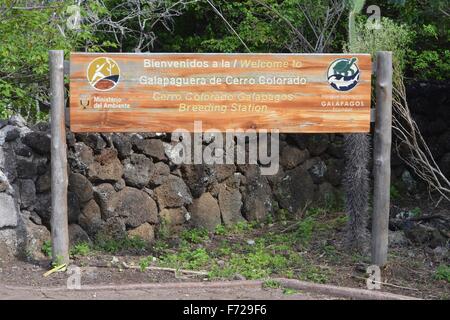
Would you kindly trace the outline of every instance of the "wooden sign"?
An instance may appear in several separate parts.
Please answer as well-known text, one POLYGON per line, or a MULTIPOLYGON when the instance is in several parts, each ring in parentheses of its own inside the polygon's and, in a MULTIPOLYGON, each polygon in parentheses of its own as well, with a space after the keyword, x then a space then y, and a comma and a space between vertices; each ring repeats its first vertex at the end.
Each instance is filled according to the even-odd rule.
POLYGON ((221 54, 155 53, 133 54, 93 53, 71 53, 70 70, 70 115, 71 131, 79 132, 169 132, 178 129, 194 130, 194 121, 202 121, 202 128, 224 131, 228 129, 278 129, 282 132, 368 132, 370 128, 371 75, 372 69, 371 56, 367 54, 221 54))

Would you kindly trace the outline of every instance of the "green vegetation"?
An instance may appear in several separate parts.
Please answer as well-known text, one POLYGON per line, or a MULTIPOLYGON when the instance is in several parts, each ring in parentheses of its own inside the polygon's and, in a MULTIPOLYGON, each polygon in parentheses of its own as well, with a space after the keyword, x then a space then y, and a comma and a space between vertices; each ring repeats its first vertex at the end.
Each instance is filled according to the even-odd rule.
POLYGON ((254 230, 254 228, 258 225, 256 222, 238 221, 238 222, 232 225, 227 227, 228 233, 235 234, 240 234, 254 230))
POLYGON ((356 52, 366 52, 376 56, 376 52, 384 50, 393 52, 393 59, 394 73, 393 78, 394 86, 398 84, 399 78, 402 77, 408 57, 408 49, 412 41, 413 33, 411 29, 408 25, 396 23, 388 18, 382 17, 380 22, 381 26, 381 29, 370 29, 366 28, 367 18, 363 15, 357 22, 356 27, 358 31, 358 36, 357 41, 347 46, 347 51, 356 52))
POLYGON ((283 290, 283 294, 287 295, 291 295, 298 294, 299 292, 299 291, 294 289, 288 288, 284 288, 283 290))
MULTIPOLYGON (((70 250, 70 254, 72 257, 77 256, 86 256, 90 253, 92 248, 89 244, 90 243, 82 242, 73 246, 70 250)), ((46 257, 52 258, 52 245, 50 240, 47 240, 42 244, 41 251, 46 257)), ((55 262, 55 266, 59 264, 55 262)))
POLYGON ((376 4, 380 6, 382 15, 396 21, 396 23, 405 25, 411 31, 409 36, 411 45, 406 49, 405 66, 405 70, 406 76, 422 80, 444 80, 449 79, 450 73, 450 51, 447 45, 450 39, 450 20, 448 17, 448 0, 442 0, 404 1, 400 3, 392 1, 381 1, 370 0, 367 4, 376 4))
POLYGON ((199 248, 192 250, 187 246, 182 246, 177 253, 170 253, 164 254, 159 257, 158 264, 164 267, 169 267, 177 269, 187 269, 198 270, 207 266, 211 259, 207 252, 204 248, 199 248))
POLYGON ((227 231, 224 225, 222 224, 218 225, 217 225, 214 232, 217 235, 225 235, 226 231, 227 231))
POLYGON ((421 216, 422 212, 422 210, 418 207, 416 207, 412 209, 411 212, 413 217, 417 217, 421 216))
POLYGON ((338 212, 344 210, 344 203, 345 199, 344 194, 340 192, 335 193, 326 194, 325 197, 325 203, 324 208, 330 211, 334 211, 338 212))
POLYGON ((444 280, 449 283, 450 283, 450 265, 441 265, 436 269, 435 273, 434 278, 438 280, 444 280))
POLYGON ((51 258, 52 256, 52 247, 51 242, 50 240, 46 240, 42 245, 41 250, 42 253, 47 257, 51 258))
POLYGON ((288 210, 283 208, 279 209, 278 209, 275 214, 275 220, 280 222, 282 223, 286 223, 290 215, 288 210))
POLYGON ((281 284, 277 281, 272 279, 268 279, 264 281, 263 286, 265 288, 267 288, 276 289, 281 287, 281 284))
POLYGON ((323 253, 328 259, 332 261, 337 262, 339 257, 338 254, 338 252, 335 246, 328 244, 324 244, 321 249, 323 253))
POLYGON ((73 246, 70 251, 70 255, 73 256, 87 256, 91 251, 91 246, 88 244, 90 243, 82 242, 73 246))
POLYGON ((74 3, 70 1, 65 1, 51 9, 33 10, 7 9, 14 1, 6 0, 5 7, 0 8, 0 59, 1 63, 0 78, 0 118, 4 118, 16 112, 20 113, 31 121, 36 121, 46 119, 48 110, 48 49, 61 49, 67 52, 74 50, 87 41, 92 43, 91 49, 96 51, 100 49, 99 45, 102 41, 98 39, 85 27, 76 32, 66 27, 66 21, 68 17, 67 6, 74 3))
POLYGON ((170 235, 170 229, 169 231, 168 221, 167 223, 166 219, 162 218, 158 227, 157 234, 158 238, 161 239, 168 239, 170 235))
POLYGON ((313 265, 308 265, 310 266, 306 266, 304 272, 300 276, 300 280, 310 281, 318 283, 326 283, 328 280, 327 270, 321 268, 313 265))
MULTIPOLYGON (((311 250, 312 240, 343 227, 346 222, 346 216, 342 214, 334 214, 328 217, 331 211, 323 208, 311 208, 305 213, 305 217, 296 223, 286 220, 285 224, 273 224, 273 230, 266 226, 245 222, 239 222, 232 226, 217 226, 214 233, 209 234, 205 229, 195 229, 187 230, 182 233, 181 241, 173 246, 157 241, 154 246, 153 251, 155 258, 142 258, 139 264, 143 271, 153 261, 157 266, 200 271, 207 271, 211 279, 229 279, 239 275, 249 279, 266 279, 274 275, 323 283, 329 279, 328 269, 318 268, 302 255, 302 251, 316 250, 320 255, 338 259, 340 252, 331 244, 325 244, 311 250), (264 231, 260 228, 269 228, 264 231), (285 230, 279 230, 280 226, 285 230)), ((265 286, 273 287, 278 285, 268 280, 265 286)))
POLYGON ((167 242, 163 239, 157 239, 154 243, 152 247, 152 249, 154 252, 159 254, 164 252, 164 251, 168 249, 169 246, 167 242))
POLYGON ((296 234, 298 238, 302 243, 307 244, 311 239, 312 234, 314 229, 316 226, 316 222, 312 215, 304 219, 299 223, 296 234))
POLYGON ((391 184, 390 189, 390 198, 394 200, 396 200, 400 198, 400 192, 398 188, 393 184, 391 184))
POLYGON ((195 229, 186 230, 182 232, 181 237, 182 239, 191 243, 199 243, 201 242, 209 239, 208 231, 206 229, 200 228, 193 228, 195 229))
POLYGON ((267 249, 262 245, 265 241, 261 241, 255 248, 249 247, 245 247, 242 252, 233 252, 228 256, 224 256, 221 258, 226 259, 224 264, 220 266, 217 264, 213 265, 210 276, 213 278, 228 278, 234 275, 239 274, 248 279, 258 279, 265 278, 273 274, 278 274, 283 273, 283 270, 297 266, 301 259, 299 255, 292 252, 292 253, 281 254, 267 249))
POLYGON ((129 237, 117 238, 113 238, 99 235, 97 238, 94 245, 94 249, 101 251, 104 251, 110 253, 116 253, 125 250, 134 250, 141 251, 147 249, 147 243, 141 238, 137 236, 129 237))
POLYGON ((245 221, 240 221, 230 226, 226 226, 222 224, 217 226, 216 227, 214 233, 216 235, 224 235, 237 234, 241 234, 247 231, 250 231, 254 229, 258 224, 258 223, 253 222, 253 223, 245 221))
POLYGON ((394 57, 402 63, 401 73, 413 79, 430 79, 445 80, 449 78, 450 66, 448 0, 399 1, 347 0, 348 10, 334 19, 335 27, 323 29, 330 8, 337 11, 339 3, 329 0, 263 0, 247 0, 239 1, 217 0, 209 2, 201 1, 180 1, 174 0, 156 1, 150 6, 142 0, 140 14, 130 15, 129 12, 136 12, 135 2, 112 0, 100 0, 84 1, 79 8, 82 22, 78 28, 71 28, 67 22, 73 14, 73 1, 66 0, 50 6, 34 10, 13 9, 15 1, 5 0, 0 9, 0 58, 2 67, 0 71, 0 119, 18 111, 30 121, 46 120, 48 111, 48 49, 64 49, 67 55, 71 51, 178 52, 340 52, 344 46, 352 51, 372 52, 379 49, 396 51, 394 57), (368 19, 366 8, 373 4, 381 6, 382 29, 378 30, 367 28, 366 23, 368 19), (322 34, 326 42, 317 43, 317 33, 322 34), (351 44, 348 43, 348 34, 351 38, 359 38, 351 44), (147 22, 141 31, 141 21, 147 22))
POLYGON ((150 265, 154 258, 152 256, 148 256, 150 257, 141 258, 139 262, 139 266, 141 271, 144 272, 150 265))
MULTIPOLYGON (((308 40, 315 39, 314 29, 308 28, 308 17, 315 20, 323 19, 330 1, 304 0, 288 0, 284 1, 270 0, 259 1, 254 0, 231 1, 227 0, 215 0, 212 7, 203 1, 199 1, 186 6, 186 11, 174 21, 174 32, 168 32, 164 30, 158 30, 159 44, 158 50, 172 52, 281 52, 289 50, 293 47, 299 49, 300 44, 294 32, 301 31, 308 40), (307 18, 302 12, 300 6, 310 14, 307 18)), ((326 47, 326 51, 339 48, 344 37, 339 34, 332 34, 331 37, 337 40, 326 47)))

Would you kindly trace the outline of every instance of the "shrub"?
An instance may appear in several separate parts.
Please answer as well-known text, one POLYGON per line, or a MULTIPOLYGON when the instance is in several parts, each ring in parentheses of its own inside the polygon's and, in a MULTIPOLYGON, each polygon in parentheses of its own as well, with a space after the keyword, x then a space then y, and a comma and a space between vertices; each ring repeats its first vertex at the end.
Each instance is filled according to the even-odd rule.
POLYGON ((436 269, 435 273, 434 278, 438 280, 443 280, 449 283, 450 283, 450 266, 448 265, 441 265, 436 269))

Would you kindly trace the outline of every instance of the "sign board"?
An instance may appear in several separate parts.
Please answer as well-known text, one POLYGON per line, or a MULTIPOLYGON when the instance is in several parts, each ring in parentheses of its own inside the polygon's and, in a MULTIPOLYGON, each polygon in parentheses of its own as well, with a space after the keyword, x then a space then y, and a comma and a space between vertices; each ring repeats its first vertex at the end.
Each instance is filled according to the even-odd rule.
POLYGON ((368 132, 370 127, 371 75, 372 71, 371 56, 367 54, 217 54, 159 53, 125 54, 119 53, 72 53, 70 61, 70 118, 71 130, 75 132, 169 132, 178 129, 194 130, 194 121, 202 121, 202 128, 224 131, 228 129, 278 129, 282 132, 368 132))

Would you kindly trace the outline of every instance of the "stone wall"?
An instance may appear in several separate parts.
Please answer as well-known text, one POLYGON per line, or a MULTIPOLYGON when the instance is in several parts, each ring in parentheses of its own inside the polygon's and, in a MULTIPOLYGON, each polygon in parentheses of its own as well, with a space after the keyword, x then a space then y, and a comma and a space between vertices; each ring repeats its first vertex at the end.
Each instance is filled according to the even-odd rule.
MULTIPOLYGON (((67 132, 69 172, 69 226, 71 242, 94 241, 98 236, 117 237, 136 234, 151 243, 160 234, 176 235, 183 228, 198 226, 213 230, 218 223, 231 224, 242 220, 263 221, 269 216, 296 214, 308 204, 312 206, 328 205, 340 197, 341 174, 344 168, 342 136, 337 134, 306 135, 280 134, 280 171, 274 176, 261 176, 259 165, 175 165, 171 159, 171 134, 142 133, 130 134, 75 134, 67 132)), ((10 253, 40 259, 43 241, 50 240, 50 135, 48 123, 40 123, 29 127, 20 116, 14 116, 8 120, 0 120, 0 258, 10 253)), ((436 82, 419 83, 407 85, 410 108, 437 162, 446 176, 450 178, 450 110, 448 106, 448 84, 436 82)), ((393 152, 393 180, 404 182, 409 190, 418 181, 393 152)))
MULTIPOLYGON (((161 233, 175 235, 184 228, 196 226, 213 230, 217 224, 231 224, 242 220, 263 221, 269 216, 296 214, 308 204, 312 206, 328 205, 340 198, 341 174, 344 168, 342 135, 334 134, 310 135, 280 134, 280 169, 275 176, 261 176, 259 165, 175 165, 171 159, 171 134, 142 133, 130 134, 75 134, 67 132, 69 172, 69 226, 71 242, 93 241, 98 237, 121 237, 135 234, 150 242, 161 233)), ((48 123, 40 123, 29 127, 20 116, 14 116, 8 120, 0 120, 0 257, 13 253, 40 259, 43 241, 50 240, 50 135, 48 123)), ((407 89, 411 111, 438 164, 446 176, 450 177, 450 111, 448 107, 448 84, 440 82, 417 82, 408 84, 407 89)), ((403 182, 409 192, 416 188, 418 180, 393 152, 392 162, 394 183, 403 182)))
POLYGON ((49 164, 48 159, 50 136, 43 132, 39 131, 39 141, 30 141, 34 130, 27 127, 25 121, 19 116, 15 116, 8 120, 0 120, 0 258, 7 257, 12 254, 36 258, 42 258, 41 249, 44 241, 50 240, 50 233, 47 227, 43 225, 41 214, 45 216, 50 206, 50 201, 48 192, 50 187, 49 164))
MULTIPOLYGON (((261 176, 259 165, 176 165, 170 160, 172 147, 170 134, 145 133, 127 134, 74 134, 69 131, 67 135, 69 172, 69 230, 71 242, 92 241, 99 237, 122 237, 128 235, 137 235, 151 243, 160 233, 175 235, 182 229, 193 226, 202 227, 212 230, 220 223, 227 225, 243 220, 264 221, 268 215, 286 214, 296 214, 308 204, 314 206, 329 204, 340 197, 339 190, 343 165, 342 152, 342 136, 333 134, 315 135, 280 135, 280 168, 278 174, 271 176, 261 176)), ((39 257, 42 243, 49 239, 51 203, 50 194, 50 132, 48 123, 40 123, 30 127, 20 116, 0 121, 0 243, 6 243, 2 250, 6 249, 11 253, 39 257)))

